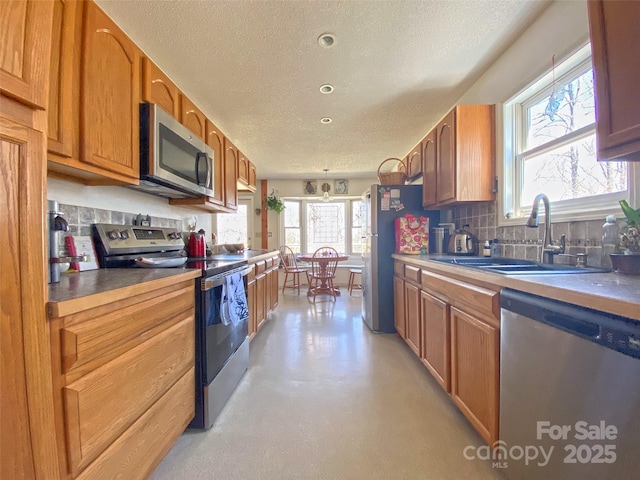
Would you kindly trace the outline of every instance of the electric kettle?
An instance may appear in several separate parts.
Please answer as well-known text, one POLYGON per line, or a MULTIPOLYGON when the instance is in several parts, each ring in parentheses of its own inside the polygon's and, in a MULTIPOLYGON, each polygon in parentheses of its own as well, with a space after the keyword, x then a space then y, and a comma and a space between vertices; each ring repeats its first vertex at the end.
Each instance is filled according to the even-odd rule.
POLYGON ((469 225, 465 225, 462 229, 457 230, 454 234, 449 237, 448 248, 448 253, 455 255, 469 255, 471 256, 478 255, 478 240, 473 234, 463 228, 469 225))
POLYGON ((206 254, 206 250, 205 233, 202 229, 197 232, 194 231, 190 233, 188 244, 188 253, 189 257, 205 258, 206 254))

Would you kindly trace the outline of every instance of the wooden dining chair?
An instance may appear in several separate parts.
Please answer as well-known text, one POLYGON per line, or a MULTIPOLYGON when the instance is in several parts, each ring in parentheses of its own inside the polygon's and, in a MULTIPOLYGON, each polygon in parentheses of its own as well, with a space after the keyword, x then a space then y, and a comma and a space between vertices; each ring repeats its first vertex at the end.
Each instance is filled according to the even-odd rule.
POLYGON ((335 278, 338 261, 338 253, 333 247, 321 247, 314 252, 311 263, 311 269, 308 274, 309 284, 309 295, 313 296, 314 304, 318 294, 328 294, 332 296, 335 302, 337 300, 336 291, 333 282, 335 278))
POLYGON ((308 268, 302 268, 298 266, 295 256, 291 248, 283 244, 280 248, 280 261, 285 273, 282 291, 284 295, 285 288, 292 288, 297 290, 298 296, 300 292, 300 274, 305 274, 307 277, 308 268), (292 284, 287 285, 288 281, 292 284), (290 274, 292 278, 289 278, 290 274))

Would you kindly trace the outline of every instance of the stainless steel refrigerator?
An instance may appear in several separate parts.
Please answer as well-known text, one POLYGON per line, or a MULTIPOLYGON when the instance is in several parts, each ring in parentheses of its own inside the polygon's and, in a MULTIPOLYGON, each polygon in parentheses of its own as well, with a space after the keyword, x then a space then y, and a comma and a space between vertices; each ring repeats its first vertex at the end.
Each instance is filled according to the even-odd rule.
MULTIPOLYGON (((440 218, 439 210, 425 211, 422 206, 422 185, 373 185, 363 194, 362 203, 363 271, 362 275, 363 287, 362 318, 372 331, 384 333, 395 333, 394 321, 393 262, 391 256, 395 251, 395 219, 408 213, 429 218, 430 230, 438 225, 440 218)), ((434 244, 430 240, 429 249, 433 253, 434 244)))

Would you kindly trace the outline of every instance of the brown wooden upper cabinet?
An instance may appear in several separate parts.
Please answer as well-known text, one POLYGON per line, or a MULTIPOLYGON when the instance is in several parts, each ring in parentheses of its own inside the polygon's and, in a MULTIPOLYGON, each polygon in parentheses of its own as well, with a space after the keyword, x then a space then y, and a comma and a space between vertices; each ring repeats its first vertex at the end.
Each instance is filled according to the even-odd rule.
POLYGON ((436 143, 437 131, 435 128, 422 140, 423 150, 423 207, 434 206, 437 202, 437 185, 436 170, 437 154, 436 143))
MULTIPOLYGON (((433 147, 429 144, 425 145, 425 168, 423 192, 423 207, 467 202, 490 201, 496 197, 493 191, 495 180, 494 105, 458 105, 445 116, 435 129, 435 141, 433 147), (435 185, 433 181, 433 158, 435 152, 435 185), (435 192, 435 203, 431 202, 435 192)), ((433 140, 432 133, 425 140, 433 140)))
POLYGON ((423 143, 421 142, 414 147, 407 157, 407 174, 408 180, 413 180, 420 177, 423 173, 422 169, 423 143))
POLYGON ((56 0, 54 4, 54 13, 52 35, 52 45, 50 63, 48 118, 48 147, 49 157, 57 155, 66 159, 71 158, 79 159, 79 104, 78 87, 79 83, 80 55, 81 22, 83 2, 76 1, 56 0))
POLYGON ((251 162, 249 162, 249 189, 253 191, 254 193, 257 189, 257 171, 255 165, 251 162))
POLYGON ((49 58, 48 50, 50 46, 48 41, 41 41, 42 37, 48 38, 51 29, 52 7, 44 2, 19 0, 21 1, 0 1, 0 31, 2 31, 2 47, 0 51, 0 91, 4 94, 36 108, 45 109, 48 104, 46 89, 42 89, 42 83, 47 77, 48 63, 41 60, 49 58))
POLYGON ((164 72, 148 58, 144 57, 142 60, 142 100, 151 103, 156 104, 176 119, 180 119, 180 92, 178 88, 164 73, 164 72))
POLYGON ((248 184, 249 169, 249 161, 241 151, 238 151, 238 181, 244 184, 248 184))
POLYGON ((240 151, 238 151, 238 173, 237 186, 239 191, 247 191, 254 192, 257 190, 256 169, 254 164, 240 151))
POLYGON ((180 118, 180 122, 197 135, 201 139, 205 140, 206 132, 206 116, 184 95, 180 95, 181 101, 180 118))
POLYGON ((225 160, 224 164, 225 190, 225 206, 235 211, 237 208, 237 176, 238 154, 238 149, 229 139, 225 137, 225 145, 224 156, 225 160))
POLYGON ((129 177, 131 184, 138 184, 139 172, 139 113, 140 91, 140 51, 136 46, 109 17, 92 2, 86 2, 85 7, 85 20, 82 50, 80 113, 81 159, 88 164, 129 177))
POLYGON ((213 149, 214 154, 213 163, 214 161, 212 188, 213 186, 214 196, 209 198, 211 202, 223 206, 224 204, 225 181, 224 172, 224 152, 225 138, 221 131, 208 119, 206 121, 206 144, 213 149))
POLYGON ((589 0, 588 7, 596 96, 597 139, 599 160, 629 160, 640 161, 640 89, 636 86, 640 75, 640 57, 634 47, 640 44, 640 2, 621 2, 597 0, 589 0))

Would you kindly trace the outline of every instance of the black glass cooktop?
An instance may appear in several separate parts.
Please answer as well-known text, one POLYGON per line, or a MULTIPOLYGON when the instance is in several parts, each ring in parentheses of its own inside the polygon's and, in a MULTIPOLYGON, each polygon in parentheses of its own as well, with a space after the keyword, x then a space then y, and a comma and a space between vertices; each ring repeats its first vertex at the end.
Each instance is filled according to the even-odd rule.
POLYGON ((203 258, 189 258, 185 266, 187 268, 193 268, 202 269, 204 277, 208 277, 221 274, 233 269, 243 267, 249 263, 245 260, 215 260, 203 258))

